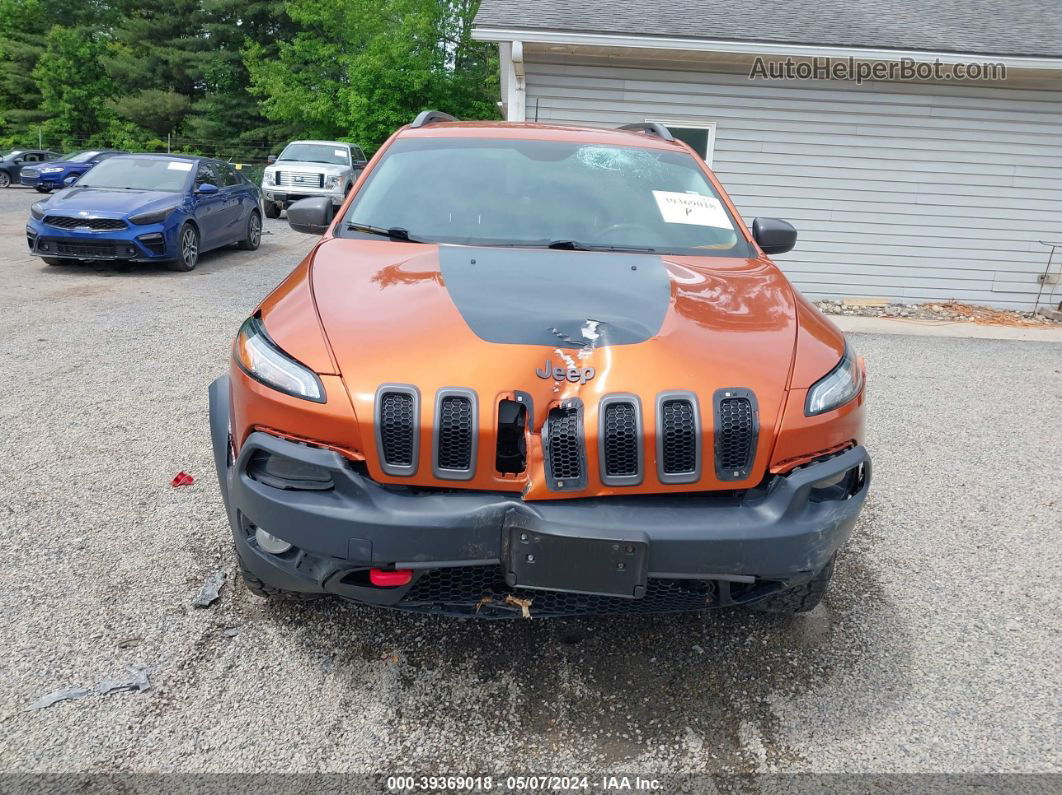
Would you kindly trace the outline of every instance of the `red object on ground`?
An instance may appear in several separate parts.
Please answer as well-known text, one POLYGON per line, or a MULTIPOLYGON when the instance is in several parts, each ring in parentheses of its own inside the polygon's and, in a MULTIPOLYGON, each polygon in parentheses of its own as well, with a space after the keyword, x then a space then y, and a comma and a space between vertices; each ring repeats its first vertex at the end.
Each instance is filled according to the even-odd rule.
POLYGON ((195 480, 193 476, 183 471, 181 471, 172 479, 171 484, 172 487, 177 487, 190 485, 194 484, 195 480))
POLYGON ((385 570, 377 568, 371 568, 369 574, 369 578, 371 583, 376 586, 387 587, 393 587, 407 585, 412 579, 413 571, 408 569, 389 570, 385 570))

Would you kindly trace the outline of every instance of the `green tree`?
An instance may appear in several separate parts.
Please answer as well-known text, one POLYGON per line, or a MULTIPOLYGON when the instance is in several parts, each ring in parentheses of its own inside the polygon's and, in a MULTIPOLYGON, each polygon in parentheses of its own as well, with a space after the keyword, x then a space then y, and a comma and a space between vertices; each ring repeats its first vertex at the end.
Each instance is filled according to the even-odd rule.
POLYGON ((204 95, 203 58, 210 45, 203 33, 201 0, 119 0, 116 4, 120 17, 111 34, 111 45, 104 63, 107 74, 120 91, 112 105, 118 116, 158 135, 177 129, 191 110, 194 102, 204 95))
POLYGON ((106 47, 98 35, 84 29, 56 26, 46 35, 44 52, 40 56, 32 74, 41 98, 39 109, 44 118, 43 127, 49 141, 72 147, 101 133, 113 118, 105 103, 112 92, 112 85, 99 64, 106 47))
POLYGON ((36 129, 50 114, 42 107, 43 99, 36 67, 48 44, 48 33, 57 25, 91 31, 105 30, 113 11, 104 0, 87 0, 71 3, 66 0, 0 0, 0 137, 8 140, 21 139, 24 145, 36 137, 36 129))
POLYGON ((261 47, 249 46, 245 54, 254 90, 263 98, 262 105, 267 117, 303 126, 309 135, 348 138, 371 150, 421 109, 435 108, 468 118, 496 118, 495 100, 497 61, 493 46, 470 40, 471 25, 479 0, 289 0, 288 13, 304 30, 281 44, 277 58, 268 58, 261 47))
POLYGON ((259 106, 259 99, 249 92, 250 79, 242 53, 244 48, 257 46, 263 59, 276 59, 279 48, 277 41, 298 33, 298 26, 284 10, 284 0, 202 0, 203 28, 210 47, 203 57, 202 67, 204 94, 196 103, 186 121, 184 132, 188 137, 206 144, 217 154, 227 157, 263 159, 272 150, 269 145, 284 141, 300 133, 292 124, 266 119, 259 106))

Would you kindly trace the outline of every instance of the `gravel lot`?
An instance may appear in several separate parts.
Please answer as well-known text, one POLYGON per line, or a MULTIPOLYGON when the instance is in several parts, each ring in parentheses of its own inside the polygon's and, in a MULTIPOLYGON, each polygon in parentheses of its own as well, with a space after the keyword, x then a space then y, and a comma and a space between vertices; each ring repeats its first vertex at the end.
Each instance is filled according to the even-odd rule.
POLYGON ((191 275, 153 268, 49 267, 26 254, 22 228, 33 191, 0 190, 0 366, 0 532, 9 556, 0 577, 1 769, 24 771, 380 771, 384 772, 759 771, 1060 771, 1062 725, 1059 452, 1062 448, 1062 344, 855 334, 853 342, 868 359, 871 379, 870 436, 876 479, 860 528, 844 555, 826 604, 805 617, 787 619, 735 611, 698 616, 482 623, 412 616, 330 602, 268 607, 240 587, 213 470, 206 418, 206 385, 225 368, 232 335, 252 307, 300 259, 313 240, 270 220, 260 251, 209 253, 191 275), (28 712, 28 704, 61 687, 94 685, 138 662, 150 667, 151 690, 90 696, 28 712), (203 611, 190 606, 204 578, 220 567, 230 573, 217 604, 203 611), (196 476, 195 486, 173 490, 168 481, 181 469, 196 476))

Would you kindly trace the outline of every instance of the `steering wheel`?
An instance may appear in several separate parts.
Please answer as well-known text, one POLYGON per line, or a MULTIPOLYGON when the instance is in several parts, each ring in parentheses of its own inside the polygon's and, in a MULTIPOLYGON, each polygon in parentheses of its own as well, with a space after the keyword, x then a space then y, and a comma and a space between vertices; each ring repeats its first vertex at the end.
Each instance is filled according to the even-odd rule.
POLYGON ((595 242, 596 242, 617 231, 631 229, 640 230, 647 232, 650 240, 656 236, 656 230, 645 224, 633 222, 610 224, 592 237, 595 242))

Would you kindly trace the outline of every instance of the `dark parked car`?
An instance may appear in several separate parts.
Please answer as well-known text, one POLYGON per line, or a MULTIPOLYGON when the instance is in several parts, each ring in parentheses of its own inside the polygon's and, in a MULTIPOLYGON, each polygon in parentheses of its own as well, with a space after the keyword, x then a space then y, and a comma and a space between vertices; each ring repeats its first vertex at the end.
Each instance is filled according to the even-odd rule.
POLYGON ((109 260, 125 262, 167 262, 172 270, 189 271, 196 266, 201 252, 235 243, 246 250, 257 250, 262 236, 262 192, 227 163, 189 156, 153 155, 124 155, 105 160, 80 179, 78 183, 32 205, 26 231, 30 252, 52 265, 70 264, 82 260, 109 260))
POLYGON ((18 183, 22 169, 27 165, 41 163, 61 158, 62 154, 49 150, 31 149, 29 150, 14 150, 0 157, 0 188, 7 188, 13 183, 18 183))
POLYGON ((79 177, 98 163, 113 156, 126 153, 118 150, 83 150, 57 159, 44 162, 37 166, 22 169, 20 177, 21 184, 32 187, 43 193, 64 187, 66 178, 79 177))

